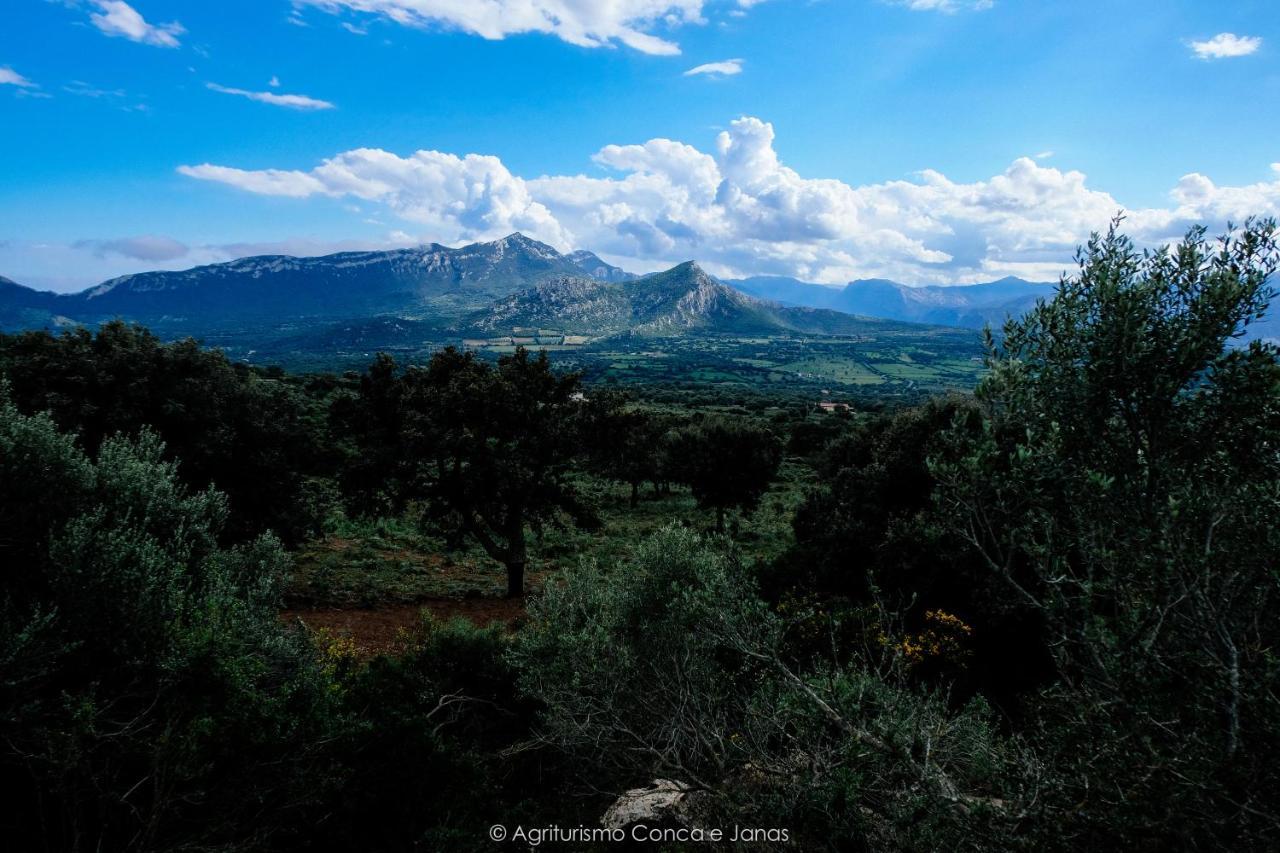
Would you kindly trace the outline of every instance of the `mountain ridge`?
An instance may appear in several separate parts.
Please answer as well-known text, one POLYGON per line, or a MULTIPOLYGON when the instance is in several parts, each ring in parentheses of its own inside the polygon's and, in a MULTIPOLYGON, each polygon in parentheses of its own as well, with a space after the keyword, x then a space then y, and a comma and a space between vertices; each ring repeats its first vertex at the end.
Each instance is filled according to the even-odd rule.
MULTIPOLYGON (((567 254, 517 232, 499 240, 449 247, 436 243, 401 249, 337 253, 312 257, 264 254, 176 271, 153 271, 120 276, 70 295, 37 290, 0 275, 0 329, 52 329, 122 318, 164 329, 165 334, 206 336, 212 331, 321 323, 350 325, 380 317, 395 318, 402 324, 373 323, 369 328, 456 329, 480 335, 500 332, 504 325, 553 327, 595 336, 626 331, 643 336, 705 333, 720 328, 744 332, 842 335, 869 319, 970 329, 1001 325, 1008 316, 1019 316, 1053 293, 1055 285, 1009 277, 973 285, 911 286, 884 279, 855 280, 842 287, 818 285, 783 276, 762 276, 724 281, 712 277, 693 261, 640 277, 581 249, 567 254)), ((1250 328, 1246 338, 1280 339, 1280 316, 1268 316, 1250 328)))
MULTIPOLYGON (((152 271, 116 277, 74 294, 57 294, 33 289, 0 277, 0 325, 51 325, 57 317, 92 324, 116 317, 196 329, 203 326, 247 322, 310 320, 345 321, 360 317, 394 315, 410 319, 467 318, 484 308, 519 313, 520 306, 502 302, 536 287, 541 282, 596 281, 622 285, 648 279, 649 298, 656 298, 665 274, 679 278, 690 263, 697 271, 697 293, 682 293, 683 305, 672 304, 667 315, 633 318, 641 333, 700 328, 703 318, 719 314, 738 326, 761 325, 840 326, 832 317, 775 314, 761 321, 761 307, 735 300, 734 292, 780 306, 918 323, 974 327, 1027 309, 1048 287, 1007 279, 983 285, 914 288, 884 280, 854 281, 841 290, 782 277, 760 277, 720 283, 691 261, 662 272, 640 276, 608 263, 586 249, 562 254, 552 247, 517 232, 498 240, 453 248, 434 243, 411 248, 340 253, 311 257, 265 254, 175 271, 152 271)), ((586 293, 560 294, 561 301, 574 304, 583 316, 598 312, 619 294, 605 290, 594 293, 595 308, 576 305, 586 293)), ((555 288, 542 295, 555 301, 555 288)))
POLYGON ((453 248, 435 244, 381 251, 344 252, 314 257, 279 255, 254 256, 177 271, 152 271, 117 277, 71 295, 37 291, 6 279, 0 285, 0 326, 50 328, 72 322, 95 324, 118 317, 163 327, 169 333, 200 334, 212 329, 319 322, 353 324, 362 319, 391 316, 406 322, 397 328, 456 328, 481 333, 499 331, 503 325, 573 327, 596 336, 626 331, 646 337, 726 330, 767 333, 841 334, 863 322, 822 306, 792 307, 742 292, 707 274, 694 260, 663 271, 639 277, 581 249, 564 256, 554 248, 517 232, 495 241, 453 248))
POLYGON ((687 261, 670 269, 622 282, 568 276, 548 279, 527 290, 515 293, 468 317, 460 328, 463 333, 486 335, 520 328, 533 329, 550 327, 567 334, 585 334, 600 338, 624 334, 636 337, 672 337, 691 333, 744 334, 858 335, 872 326, 885 326, 887 321, 819 309, 789 307, 742 293, 710 276, 694 261, 687 261))
POLYGON ((1050 298, 1056 285, 1010 277, 978 284, 949 286, 929 285, 911 286, 885 279, 863 279, 850 282, 843 287, 819 285, 779 276, 732 280, 727 283, 749 294, 790 304, 903 321, 979 329, 988 324, 998 327, 1008 315, 1020 315, 1033 307, 1037 299, 1050 298))

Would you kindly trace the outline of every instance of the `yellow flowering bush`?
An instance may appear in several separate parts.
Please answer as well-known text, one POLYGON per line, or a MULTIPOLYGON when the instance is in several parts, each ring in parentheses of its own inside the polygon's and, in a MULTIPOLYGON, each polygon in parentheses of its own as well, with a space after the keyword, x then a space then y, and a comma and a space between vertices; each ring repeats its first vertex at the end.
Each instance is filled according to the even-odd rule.
POLYGON ((925 612, 925 625, 922 630, 904 636, 896 642, 882 631, 879 642, 886 647, 892 646, 908 666, 914 668, 927 662, 963 666, 971 654, 968 643, 974 629, 958 617, 940 609, 925 612))

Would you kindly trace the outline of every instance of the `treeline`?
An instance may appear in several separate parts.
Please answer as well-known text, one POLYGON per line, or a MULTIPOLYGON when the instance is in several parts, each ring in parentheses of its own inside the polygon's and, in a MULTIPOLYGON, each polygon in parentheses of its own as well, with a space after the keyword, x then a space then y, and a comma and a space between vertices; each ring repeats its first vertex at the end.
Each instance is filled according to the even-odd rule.
POLYGON ((1254 222, 1213 244, 1197 229, 1170 252, 1140 253, 1115 228, 1081 248, 1080 270, 1048 301, 989 340, 989 373, 973 394, 879 415, 711 416, 627 401, 521 351, 494 364, 451 349, 404 369, 382 356, 362 376, 301 378, 236 366, 189 343, 162 345, 138 328, 0 338, 0 578, 0 782, 17 794, 3 830, 19 849, 490 849, 489 825, 594 825, 617 793, 666 778, 683 792, 667 819, 687 825, 786 827, 800 850, 1266 850, 1280 844, 1280 677, 1275 652, 1280 636, 1280 350, 1235 339, 1271 302, 1278 255, 1273 222, 1254 222), (314 534, 332 513, 409 516, 449 540, 471 540, 505 568, 511 594, 520 593, 530 542, 549 524, 599 525, 586 483, 594 476, 626 484, 632 501, 684 487, 716 518, 711 530, 671 524, 612 565, 585 554, 529 601, 527 623, 514 633, 431 623, 405 652, 363 662, 338 640, 305 635, 276 619, 290 543, 314 534), (784 459, 815 471, 782 557, 762 559, 732 535, 733 519, 757 508, 784 459))
POLYGON ((605 388, 584 395, 579 375, 555 373, 546 357, 522 351, 493 363, 449 347, 423 365, 404 368, 382 353, 362 375, 298 377, 229 361, 220 351, 203 349, 192 339, 165 344, 146 329, 114 321, 94 333, 82 328, 56 336, 43 332, 0 336, 0 372, 8 381, 8 396, 23 413, 47 413, 60 429, 77 435, 81 447, 92 457, 109 437, 155 433, 185 484, 194 489, 214 487, 229 497, 230 514, 222 537, 235 543, 271 530, 291 546, 321 532, 327 515, 335 511, 375 517, 414 511, 418 519, 454 539, 471 538, 512 573, 512 594, 522 593, 521 568, 527 559, 525 537, 549 523, 594 524, 592 509, 581 502, 567 475, 575 468, 638 486, 643 481, 664 489, 677 482, 692 487, 700 502, 715 510, 722 529, 726 510, 752 510, 776 473, 783 445, 769 428, 752 420, 663 415, 630 405, 626 396, 605 388))

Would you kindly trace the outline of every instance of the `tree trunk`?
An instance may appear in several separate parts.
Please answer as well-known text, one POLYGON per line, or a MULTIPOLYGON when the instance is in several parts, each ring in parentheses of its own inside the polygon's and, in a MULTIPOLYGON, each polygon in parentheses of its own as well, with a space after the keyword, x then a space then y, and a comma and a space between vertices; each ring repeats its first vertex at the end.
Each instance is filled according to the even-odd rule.
POLYGON ((518 598, 524 596, 524 586, 525 562, 522 560, 516 561, 508 562, 506 566, 507 572, 507 598, 518 598))
POLYGON ((717 507, 717 533, 723 534, 725 531, 724 521, 725 515, 725 511, 723 507, 717 507))
POLYGON ((631 486, 630 506, 634 508, 638 506, 639 498, 639 483, 636 481, 632 481, 631 486))

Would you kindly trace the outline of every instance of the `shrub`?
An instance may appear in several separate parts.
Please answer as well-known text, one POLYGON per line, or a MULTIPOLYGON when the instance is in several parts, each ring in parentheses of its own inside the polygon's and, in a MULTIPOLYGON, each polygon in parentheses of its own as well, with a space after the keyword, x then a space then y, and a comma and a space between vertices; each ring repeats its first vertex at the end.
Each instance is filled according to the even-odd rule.
POLYGON ((227 513, 225 497, 213 491, 188 492, 155 435, 107 438, 92 462, 45 416, 21 416, 0 386, 0 606, 0 744, 0 782, 14 797, 6 806, 6 840, 17 848, 151 850, 187 844, 227 845, 289 832, 300 810, 327 781, 315 751, 331 720, 328 692, 308 645, 276 624, 277 590, 287 563, 278 541, 268 535, 228 550, 216 544, 227 513))
POLYGON ((639 547, 631 563, 611 571, 589 562, 566 575, 531 604, 530 623, 510 652, 524 691, 544 704, 540 736, 568 753, 591 783, 618 791, 661 777, 677 779, 705 793, 712 822, 788 826, 802 836, 804 849, 861 848, 910 849, 937 844, 959 850, 998 844, 1011 825, 1002 798, 1023 796, 1024 781, 1012 747, 997 737, 981 704, 951 714, 944 697, 920 694, 857 666, 841 666, 822 671, 797 671, 783 659, 787 624, 763 604, 736 556, 680 528, 666 528, 639 547))

